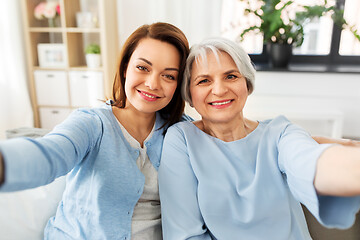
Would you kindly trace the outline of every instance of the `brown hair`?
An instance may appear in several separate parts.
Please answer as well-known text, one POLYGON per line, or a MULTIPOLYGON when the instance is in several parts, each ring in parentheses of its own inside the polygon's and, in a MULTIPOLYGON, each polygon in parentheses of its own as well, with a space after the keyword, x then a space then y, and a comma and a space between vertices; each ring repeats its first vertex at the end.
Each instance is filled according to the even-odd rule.
POLYGON ((128 38, 124 44, 121 51, 118 63, 118 66, 113 85, 113 94, 112 92, 113 101, 112 105, 120 108, 124 108, 126 104, 125 83, 125 79, 124 74, 130 59, 140 40, 146 38, 150 38, 166 42, 176 47, 180 54, 180 63, 178 80, 176 89, 173 97, 168 105, 162 109, 158 111, 163 119, 165 119, 165 124, 161 128, 165 127, 165 132, 168 127, 180 120, 184 110, 184 102, 181 96, 181 84, 183 80, 183 74, 186 62, 186 59, 189 53, 189 45, 186 36, 180 29, 169 23, 158 22, 150 25, 144 25, 135 30, 128 38))

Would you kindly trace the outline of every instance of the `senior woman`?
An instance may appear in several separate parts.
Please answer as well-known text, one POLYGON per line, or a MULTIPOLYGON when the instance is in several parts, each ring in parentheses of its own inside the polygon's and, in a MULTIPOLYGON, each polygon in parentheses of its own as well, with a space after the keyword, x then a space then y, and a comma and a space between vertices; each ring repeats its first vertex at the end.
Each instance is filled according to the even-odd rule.
POLYGON ((216 38, 206 40, 192 47, 187 63, 183 88, 184 97, 199 113, 203 117, 200 121, 178 123, 169 129, 165 138, 159 174, 160 193, 164 239, 247 239, 278 239, 282 240, 297 239, 311 239, 300 204, 303 203, 322 224, 329 227, 347 228, 351 226, 360 207, 360 148, 326 144, 317 144, 308 133, 282 116, 267 121, 253 121, 246 118, 242 112, 248 96, 253 91, 255 71, 247 54, 239 45, 226 39, 216 38))

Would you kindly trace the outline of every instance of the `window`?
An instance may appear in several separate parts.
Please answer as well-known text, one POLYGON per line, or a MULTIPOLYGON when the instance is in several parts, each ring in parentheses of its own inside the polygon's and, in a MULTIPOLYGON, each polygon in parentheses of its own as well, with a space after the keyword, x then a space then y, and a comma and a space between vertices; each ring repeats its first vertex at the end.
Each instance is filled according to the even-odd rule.
MULTIPOLYGON (((348 31, 345 30, 341 32, 340 43, 339 54, 343 56, 349 55, 347 56, 355 55, 360 56, 360 42, 348 31)), ((360 12, 360 1, 358 0, 346 0, 345 5, 344 12, 344 16, 347 20, 350 25, 354 25, 357 26, 358 31, 360 31, 360 17, 359 19, 360 12)))
MULTIPOLYGON (((341 31, 339 28, 333 26, 333 22, 330 16, 324 16, 308 23, 304 28, 304 41, 302 46, 293 49, 292 63, 302 63, 337 64, 360 64, 360 42, 354 37, 350 31, 346 30, 341 31)), ((244 11, 246 4, 238 0, 224 0, 222 12, 222 35, 227 38, 240 42, 239 34, 242 30, 254 24, 260 25, 259 19, 254 16, 248 15, 244 15, 244 11)), ((267 63, 267 56, 266 51, 263 51, 263 38, 261 34, 252 33, 252 35, 247 34, 245 39, 241 43, 244 48, 248 52, 255 63, 267 63)), ((360 0, 328 0, 328 3, 337 5, 344 8, 344 16, 348 23, 360 31, 360 17, 360 4, 360 0)), ((318 2, 323 3, 323 0, 292 0, 297 3, 304 5, 310 5, 318 2)), ((251 0, 251 4, 255 7, 259 2, 251 0)))
MULTIPOLYGON (((231 40, 240 41, 239 36, 240 32, 253 24, 260 25, 260 20, 253 16, 248 15, 244 15, 244 11, 247 5, 243 2, 238 0, 223 0, 222 16, 221 33, 223 37, 231 39, 231 40)), ((246 51, 250 54, 261 54, 263 49, 263 37, 261 34, 249 33, 241 44, 246 51)), ((252 0, 251 4, 254 4, 254 7, 258 7, 260 3, 252 0)))

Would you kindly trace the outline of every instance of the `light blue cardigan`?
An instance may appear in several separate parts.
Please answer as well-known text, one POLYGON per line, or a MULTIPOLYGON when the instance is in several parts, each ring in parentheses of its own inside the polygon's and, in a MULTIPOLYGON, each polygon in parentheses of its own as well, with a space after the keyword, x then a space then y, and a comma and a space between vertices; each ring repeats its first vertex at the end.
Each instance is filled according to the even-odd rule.
MULTIPOLYGON (((58 207, 56 215, 50 219, 45 229, 45 239, 131 239, 131 223, 134 207, 143 192, 145 178, 136 165, 136 160, 139 154, 138 150, 132 148, 125 139, 110 106, 106 104, 103 108, 87 109, 80 109, 73 112, 68 119, 58 126, 50 133, 42 138, 35 139, 21 138, 0 142, 0 148, 5 160, 5 183, 1 186, 0 191, 16 191, 48 184, 58 177, 69 173, 66 180, 66 187, 61 201, 58 207)), ((145 144, 149 158, 154 167, 158 170, 163 140, 163 129, 157 130, 164 122, 157 113, 154 134, 145 144)))

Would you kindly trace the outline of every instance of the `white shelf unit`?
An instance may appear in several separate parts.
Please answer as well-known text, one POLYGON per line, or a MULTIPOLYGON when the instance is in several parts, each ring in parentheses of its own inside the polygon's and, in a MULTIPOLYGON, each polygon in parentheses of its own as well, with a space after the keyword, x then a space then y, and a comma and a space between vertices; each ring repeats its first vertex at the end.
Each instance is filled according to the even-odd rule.
MULTIPOLYGON (((35 127, 52 128, 63 120, 76 108, 97 106, 103 100, 111 96, 112 82, 115 75, 117 59, 119 52, 119 47, 116 8, 116 0, 58 0, 61 11, 58 21, 58 26, 49 27, 47 19, 39 20, 34 17, 34 9, 42 0, 22 0, 22 8, 24 19, 24 25, 29 85, 34 117, 35 127), (38 50, 38 44, 62 44, 65 50, 62 57, 64 62, 58 66, 44 67, 43 61, 40 65, 38 50), (91 68, 86 67, 84 48, 91 43, 97 43, 101 49, 101 67, 91 68), (90 28, 77 27, 76 16, 77 12, 91 12, 96 26, 90 28)), ((51 54, 49 59, 55 58, 51 54)))

